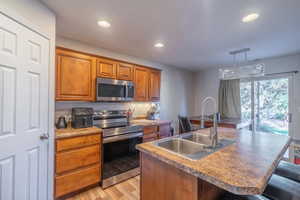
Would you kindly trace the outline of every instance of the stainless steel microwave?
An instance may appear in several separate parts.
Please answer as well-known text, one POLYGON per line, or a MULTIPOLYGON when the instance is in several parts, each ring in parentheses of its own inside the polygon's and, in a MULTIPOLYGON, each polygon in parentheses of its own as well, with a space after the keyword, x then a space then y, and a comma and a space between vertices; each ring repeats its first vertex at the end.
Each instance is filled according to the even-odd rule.
POLYGON ((97 78, 96 85, 96 96, 97 101, 132 101, 134 97, 134 91, 135 93, 134 84, 132 81, 127 81, 111 79, 101 78, 97 78))

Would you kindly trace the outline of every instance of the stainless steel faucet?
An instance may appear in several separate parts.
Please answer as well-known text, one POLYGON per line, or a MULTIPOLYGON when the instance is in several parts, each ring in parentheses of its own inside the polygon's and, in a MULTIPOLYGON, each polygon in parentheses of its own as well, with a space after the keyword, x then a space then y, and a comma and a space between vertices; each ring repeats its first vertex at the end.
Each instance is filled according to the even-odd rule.
POLYGON ((211 147, 212 146, 214 148, 217 146, 218 142, 218 138, 217 123, 218 113, 217 109, 217 105, 216 100, 212 97, 207 97, 202 101, 201 106, 201 111, 202 109, 201 118, 201 128, 204 128, 205 118, 204 113, 205 115, 205 105, 211 100, 214 105, 213 122, 213 127, 210 128, 210 138, 212 141, 211 147))

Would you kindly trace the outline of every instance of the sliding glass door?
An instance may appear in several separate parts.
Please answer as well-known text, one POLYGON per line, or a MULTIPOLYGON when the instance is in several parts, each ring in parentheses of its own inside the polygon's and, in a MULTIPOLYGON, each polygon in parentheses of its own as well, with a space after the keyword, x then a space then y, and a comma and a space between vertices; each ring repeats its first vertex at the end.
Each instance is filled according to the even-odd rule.
POLYGON ((291 105, 292 93, 291 84, 292 78, 285 76, 278 76, 276 77, 271 77, 255 78, 242 80, 240 85, 241 99, 242 120, 251 123, 252 130, 256 132, 262 132, 278 134, 289 135, 291 124, 291 105))

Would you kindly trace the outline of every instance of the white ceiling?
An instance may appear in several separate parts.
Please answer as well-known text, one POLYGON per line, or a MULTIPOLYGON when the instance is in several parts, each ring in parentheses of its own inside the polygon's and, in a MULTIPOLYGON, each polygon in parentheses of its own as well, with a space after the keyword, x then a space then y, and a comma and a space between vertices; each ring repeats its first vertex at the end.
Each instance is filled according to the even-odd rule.
POLYGON ((77 40, 113 51, 158 62, 163 64, 197 70, 197 69, 230 64, 233 58, 227 52, 247 47, 251 48, 249 59, 264 58, 300 52, 300 0, 41 0, 57 14, 57 34, 68 38, 77 40), (253 12, 259 13, 260 17, 256 21, 246 24, 241 22, 242 17, 253 12), (105 19, 111 22, 111 28, 103 29, 97 25, 97 20, 105 19), (157 49, 152 46, 158 41, 165 43, 164 49, 157 49))

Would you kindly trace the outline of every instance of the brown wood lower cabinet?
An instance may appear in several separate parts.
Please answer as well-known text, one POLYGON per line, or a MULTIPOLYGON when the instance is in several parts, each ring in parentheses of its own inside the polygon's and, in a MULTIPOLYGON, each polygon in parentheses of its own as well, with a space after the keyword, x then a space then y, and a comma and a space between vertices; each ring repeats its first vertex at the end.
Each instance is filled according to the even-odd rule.
MULTIPOLYGON (((218 125, 218 127, 229 128, 237 129, 235 128, 237 128, 237 124, 229 123, 219 122, 218 125)), ((213 122, 209 121, 205 121, 204 126, 206 127, 204 128, 209 128, 213 126, 213 122)), ((191 120, 191 123, 196 125, 200 125, 200 120, 191 120)))
POLYGON ((100 183, 101 179, 101 147, 102 141, 101 134, 91 134, 93 135, 88 135, 69 138, 57 139, 56 144, 55 167, 56 165, 55 174, 55 197, 59 198, 63 196, 82 189, 88 186, 100 183))
POLYGON ((98 183, 100 180, 100 164, 98 164, 80 170, 65 174, 66 175, 57 176, 55 180, 56 188, 56 197, 60 197, 61 196, 81 189, 90 185, 98 183))
POLYGON ((67 152, 57 153, 56 156, 56 173, 58 174, 72 170, 82 167, 94 164, 99 164, 100 162, 100 150, 99 145, 95 145, 87 147, 73 150, 67 152))
POLYGON ((143 142, 148 142, 163 138, 172 136, 171 135, 171 124, 169 123, 165 124, 161 124, 146 126, 144 127, 144 131, 143 142))
POLYGON ((158 134, 156 133, 152 133, 150 134, 144 135, 143 138, 143 142, 148 142, 153 141, 158 139, 158 134))

